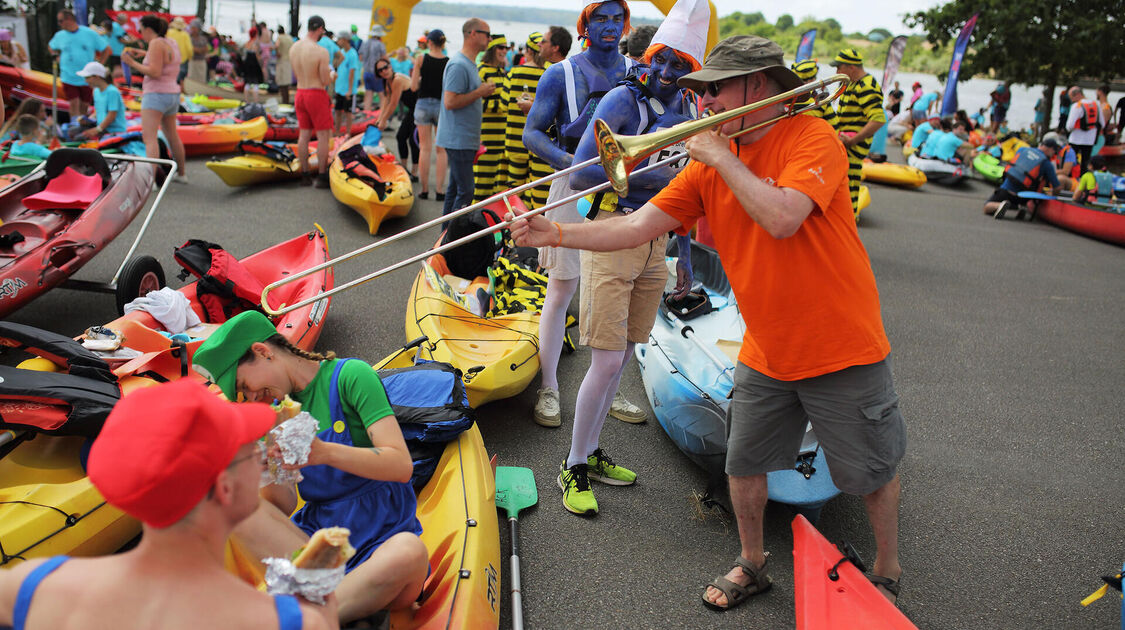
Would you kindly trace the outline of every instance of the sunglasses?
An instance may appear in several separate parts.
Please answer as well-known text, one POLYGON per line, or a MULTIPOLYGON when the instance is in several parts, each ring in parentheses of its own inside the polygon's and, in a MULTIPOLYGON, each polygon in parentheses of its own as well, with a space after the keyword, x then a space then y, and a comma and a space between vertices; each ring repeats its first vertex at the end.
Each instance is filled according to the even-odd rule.
POLYGON ((491 40, 492 36, 492 35, 490 31, 481 30, 477 29, 479 30, 474 30, 473 33, 483 34, 484 35, 491 40))
POLYGON ((723 87, 724 81, 713 81, 705 84, 705 93, 713 97, 717 97, 721 91, 723 87))

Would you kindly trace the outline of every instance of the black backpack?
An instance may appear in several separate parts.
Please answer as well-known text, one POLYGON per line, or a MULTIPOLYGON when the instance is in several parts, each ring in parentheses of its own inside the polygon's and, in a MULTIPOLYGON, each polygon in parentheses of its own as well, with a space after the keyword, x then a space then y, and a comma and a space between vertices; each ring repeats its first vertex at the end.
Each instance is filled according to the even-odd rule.
MULTIPOLYGON (((471 279, 486 275, 488 269, 494 261, 502 239, 499 231, 490 236, 484 236, 462 244, 444 253, 447 265, 451 273, 460 278, 471 279)), ((452 219, 441 240, 443 245, 501 223, 502 219, 494 212, 485 207, 452 219)))

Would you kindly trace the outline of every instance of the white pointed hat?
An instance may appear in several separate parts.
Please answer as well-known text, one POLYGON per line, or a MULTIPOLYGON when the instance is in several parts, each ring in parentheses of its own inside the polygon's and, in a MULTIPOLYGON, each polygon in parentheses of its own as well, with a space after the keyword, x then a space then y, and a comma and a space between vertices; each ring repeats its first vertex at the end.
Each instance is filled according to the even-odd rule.
POLYGON ((650 45, 661 44, 689 55, 700 64, 705 60, 706 44, 710 18, 710 8, 708 0, 678 0, 661 23, 650 45))

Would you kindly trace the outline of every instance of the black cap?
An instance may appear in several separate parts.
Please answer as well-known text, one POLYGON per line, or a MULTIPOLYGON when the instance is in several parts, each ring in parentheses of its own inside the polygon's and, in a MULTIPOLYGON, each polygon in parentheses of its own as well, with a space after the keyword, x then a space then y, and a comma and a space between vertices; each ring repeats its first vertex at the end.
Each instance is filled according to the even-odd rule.
POLYGON ((317 15, 312 15, 308 20, 308 24, 307 31, 313 31, 325 27, 325 21, 321 16, 317 15))
POLYGON ((1058 151, 1061 147, 1059 143, 1055 138, 1051 137, 1046 137, 1039 143, 1042 145, 1050 148, 1056 151, 1058 151))

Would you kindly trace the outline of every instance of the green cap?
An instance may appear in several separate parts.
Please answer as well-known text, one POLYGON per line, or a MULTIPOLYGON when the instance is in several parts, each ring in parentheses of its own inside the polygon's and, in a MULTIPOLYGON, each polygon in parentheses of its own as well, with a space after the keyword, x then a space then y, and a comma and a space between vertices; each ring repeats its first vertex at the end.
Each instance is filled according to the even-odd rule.
POLYGON ((228 400, 235 401, 237 396, 236 385, 237 364, 254 343, 261 342, 279 333, 274 324, 264 315, 257 311, 246 311, 235 316, 226 322, 211 334, 199 347, 192 358, 194 370, 213 383, 218 385, 228 400))
POLYGON ((792 70, 785 66, 783 60, 783 51, 779 45, 766 38, 750 35, 736 35, 722 40, 713 48, 703 64, 702 69, 685 75, 676 82, 680 87, 703 93, 709 83, 746 75, 759 71, 764 72, 777 81, 785 92, 800 87, 803 83, 792 70))

